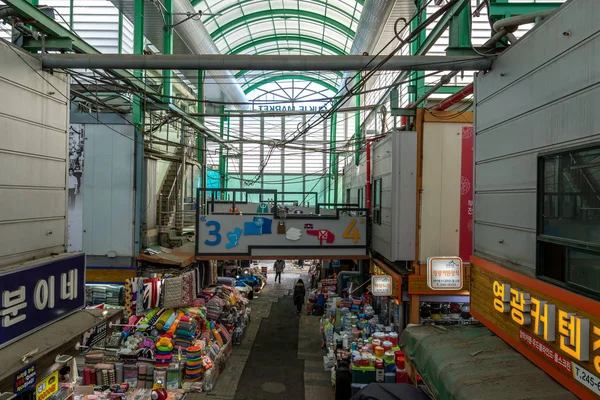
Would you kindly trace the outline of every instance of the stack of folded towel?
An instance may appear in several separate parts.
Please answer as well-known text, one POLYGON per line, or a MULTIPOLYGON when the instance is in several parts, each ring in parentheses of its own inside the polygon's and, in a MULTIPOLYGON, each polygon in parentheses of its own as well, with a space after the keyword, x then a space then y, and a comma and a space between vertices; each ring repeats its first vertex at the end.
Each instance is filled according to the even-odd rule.
POLYGON ((120 304, 121 290, 122 292, 123 287, 112 286, 106 288, 106 303, 113 306, 119 306, 120 304))
POLYGON ((186 367, 185 376, 186 380, 191 381, 196 381, 202 378, 204 372, 204 368, 202 360, 201 347, 199 346, 191 346, 186 349, 186 367))
POLYGON ((106 288, 102 286, 93 286, 92 289, 92 304, 102 304, 106 302, 106 288))
POLYGON ((175 346, 181 348, 184 350, 192 345, 196 334, 196 325, 191 321, 189 317, 185 316, 180 318, 180 321, 177 327, 174 338, 175 346))

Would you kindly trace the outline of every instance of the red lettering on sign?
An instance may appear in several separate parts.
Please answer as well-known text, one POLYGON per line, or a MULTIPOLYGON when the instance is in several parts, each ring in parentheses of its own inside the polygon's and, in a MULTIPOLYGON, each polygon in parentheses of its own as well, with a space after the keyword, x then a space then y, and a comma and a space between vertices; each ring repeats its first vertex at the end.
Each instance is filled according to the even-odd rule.
POLYGON ((552 362, 569 375, 572 375, 572 365, 569 359, 560 354, 552 348, 547 345, 528 332, 520 328, 519 337, 520 341, 537 352, 543 356, 548 360, 552 362))

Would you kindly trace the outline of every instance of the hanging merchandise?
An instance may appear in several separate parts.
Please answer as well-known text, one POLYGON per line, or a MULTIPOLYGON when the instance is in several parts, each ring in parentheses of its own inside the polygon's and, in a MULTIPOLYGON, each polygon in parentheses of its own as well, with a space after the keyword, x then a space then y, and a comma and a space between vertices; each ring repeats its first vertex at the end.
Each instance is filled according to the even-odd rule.
MULTIPOLYGON (((232 286, 220 284, 203 288, 198 278, 202 272, 194 268, 177 276, 167 276, 152 278, 133 278, 127 282, 122 292, 130 313, 134 314, 126 319, 120 332, 112 332, 116 340, 110 345, 119 350, 90 350, 82 357, 80 373, 84 385, 109 387, 105 392, 95 394, 98 400, 106 400, 117 397, 124 399, 148 399, 151 393, 161 398, 179 400, 184 393, 210 391, 225 366, 225 361, 232 355, 233 342, 241 343, 246 328, 250 321, 251 310, 246 307, 248 301, 242 291, 232 286), (160 387, 153 386, 160 381, 160 387)), ((114 295, 121 293, 114 289, 114 295)))
POLYGON ((280 234, 286 234, 286 225, 284 221, 280 221, 277 226, 277 233, 280 234))
POLYGON ((258 206, 257 210, 257 214, 268 214, 269 212, 269 208, 267 204, 263 202, 261 202, 258 206))
POLYGON ((164 281, 163 296, 164 294, 163 303, 163 307, 168 308, 175 308, 183 305, 183 277, 172 277, 174 278, 165 279, 164 281))

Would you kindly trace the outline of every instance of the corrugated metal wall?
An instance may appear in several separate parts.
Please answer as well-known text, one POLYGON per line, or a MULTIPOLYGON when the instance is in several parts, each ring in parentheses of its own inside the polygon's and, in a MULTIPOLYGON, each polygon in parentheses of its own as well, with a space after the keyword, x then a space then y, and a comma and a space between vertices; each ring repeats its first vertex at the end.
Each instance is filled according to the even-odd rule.
POLYGON ((498 58, 491 73, 478 77, 476 84, 475 195, 475 255, 493 258, 501 262, 513 263, 531 271, 535 268, 537 164, 537 157, 541 152, 554 151, 586 143, 600 143, 600 68, 600 26, 597 18, 600 13, 600 3, 596 0, 573 0, 498 58))
POLYGON ((427 264, 427 257, 438 256, 457 256, 459 248, 459 217, 461 186, 461 159, 462 127, 470 124, 426 122, 423 127, 423 162, 420 225, 420 248, 419 255, 421 264, 427 264))
MULTIPOLYGON (((415 225, 416 211, 416 177, 417 155, 417 137, 416 132, 397 132, 388 136, 380 142, 375 143, 372 147, 372 192, 376 180, 381 179, 381 225, 373 221, 371 235, 373 249, 390 261, 410 261, 414 260, 416 229, 415 225)), ((366 177, 366 158, 362 155, 359 167, 349 163, 344 169, 343 190, 345 203, 357 204, 359 189, 363 194, 363 208, 366 197, 365 189, 366 177)), ((373 193, 371 199, 371 206, 375 207, 373 193)))
POLYGON ((66 178, 68 112, 68 83, 66 77, 59 73, 50 74, 42 71, 40 62, 30 55, 15 49, 0 40, 0 58, 2 66, 0 70, 0 158, 0 230, 0 266, 6 265, 66 251, 66 178))
POLYGON ((134 194, 133 187, 134 149, 134 129, 132 125, 121 125, 85 124, 86 141, 84 149, 85 161, 82 183, 83 189, 84 212, 83 227, 83 249, 88 256, 104 256, 111 252, 115 252, 117 257, 133 257, 134 253, 133 236, 134 238, 133 225, 134 194))

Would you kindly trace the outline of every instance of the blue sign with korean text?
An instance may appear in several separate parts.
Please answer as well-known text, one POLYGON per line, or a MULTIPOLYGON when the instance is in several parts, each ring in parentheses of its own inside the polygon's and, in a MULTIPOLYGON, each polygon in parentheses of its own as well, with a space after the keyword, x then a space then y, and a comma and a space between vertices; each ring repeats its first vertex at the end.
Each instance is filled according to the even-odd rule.
POLYGON ((338 259, 336 260, 331 260, 331 267, 334 268, 340 268, 340 260, 338 259))
POLYGON ((13 390, 15 394, 19 394, 25 391, 34 387, 36 380, 36 365, 37 364, 33 363, 15 374, 14 385, 13 390))
POLYGON ((11 270, 0 273, 0 348, 9 344, 34 331, 39 329, 85 306, 85 256, 82 252, 76 254, 40 260, 36 263, 29 264, 20 269, 11 270))

